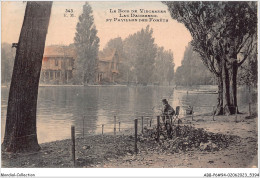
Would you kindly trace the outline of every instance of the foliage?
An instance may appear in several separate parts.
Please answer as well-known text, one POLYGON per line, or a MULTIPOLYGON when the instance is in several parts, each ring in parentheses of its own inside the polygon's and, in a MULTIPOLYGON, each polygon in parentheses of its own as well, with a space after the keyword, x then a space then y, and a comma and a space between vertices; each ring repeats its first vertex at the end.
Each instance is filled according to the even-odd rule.
POLYGON ((256 41, 253 49, 249 55, 248 58, 250 59, 246 61, 241 65, 241 69, 238 74, 238 83, 241 85, 253 86, 257 86, 258 79, 257 74, 258 74, 258 70, 257 51, 257 46, 256 41))
POLYGON ((136 82, 135 66, 136 66, 135 62, 137 57, 137 50, 138 50, 136 46, 135 46, 137 42, 137 37, 136 32, 134 36, 134 34, 129 35, 123 42, 124 48, 124 53, 126 57, 125 60, 125 64, 124 62, 126 69, 126 73, 125 78, 127 82, 136 82))
MULTIPOLYGON (((194 48, 201 56, 203 62, 209 70, 219 76, 221 71, 221 66, 218 65, 225 57, 228 53, 231 54, 233 50, 236 55, 240 53, 245 44, 246 46, 248 41, 252 40, 252 36, 256 31, 256 24, 257 20, 256 11, 256 5, 252 2, 211 2, 200 1, 196 2, 165 2, 167 5, 171 14, 172 18, 185 25, 185 26, 190 32, 193 38, 192 44, 194 48)), ((243 59, 239 65, 241 65, 244 61, 243 59)))
POLYGON ((74 42, 77 50, 76 69, 77 81, 79 82, 80 81, 84 83, 92 83, 95 81, 97 66, 98 55, 99 45, 99 39, 97 36, 97 32, 96 27, 94 24, 94 18, 92 14, 92 9, 90 5, 89 5, 87 1, 83 7, 83 12, 79 17, 79 21, 76 28, 76 33, 74 38, 74 42))
POLYGON ((237 77, 238 69, 245 61, 247 59, 253 48, 253 39, 255 38, 257 27, 257 2, 222 2, 224 1, 216 2, 209 2, 203 1, 201 2, 163 2, 167 5, 173 19, 176 19, 178 22, 183 23, 190 32, 193 38, 192 44, 195 50, 199 53, 204 64, 218 79, 219 90, 218 107, 223 108, 223 94, 226 104, 228 113, 235 113, 234 106, 237 106, 237 77))
POLYGON ((121 37, 117 37, 117 38, 110 39, 103 50, 104 52, 111 49, 116 49, 119 54, 123 55, 123 39, 122 41, 121 37))
POLYGON ((166 82, 170 84, 170 83, 173 79, 174 75, 174 67, 173 58, 173 54, 171 50, 164 50, 164 48, 162 47, 158 47, 157 50, 157 52, 155 60, 155 69, 153 75, 154 75, 154 79, 152 79, 156 82, 158 82, 161 84, 165 83, 166 82))
POLYGON ((184 24, 185 26, 190 32, 193 38, 192 44, 194 48, 200 55, 202 60, 205 65, 209 70, 217 75, 220 74, 220 67, 214 64, 217 62, 212 53, 213 49, 212 41, 208 39, 211 38, 211 30, 213 26, 213 23, 216 19, 215 15, 214 17, 216 6, 217 8, 217 3, 213 2, 214 3, 204 2, 166 2, 169 9, 171 15, 173 19, 175 19, 179 22, 184 24))
POLYGON ((3 43, 1 47, 1 79, 1 83, 4 84, 10 84, 11 80, 13 65, 14 65, 15 53, 15 48, 13 48, 12 49, 11 44, 5 43, 3 43))
POLYGON ((154 44, 154 40, 152 37, 152 29, 147 25, 146 29, 142 29, 136 33, 129 35, 124 41, 119 37, 110 40, 107 44, 103 50, 103 52, 113 49, 116 49, 120 57, 119 74, 116 79, 117 82, 132 82, 142 84, 146 84, 155 82, 160 84, 169 83, 173 81, 174 73, 174 69, 173 54, 171 50, 166 50, 162 47, 159 47, 154 44))
POLYGON ((182 64, 181 66, 177 68, 175 75, 175 83, 178 85, 184 85, 188 86, 197 85, 206 85, 213 84, 213 74, 209 72, 205 66, 203 64, 201 58, 198 53, 194 51, 190 43, 186 48, 183 59, 182 60, 182 64))
MULTIPOLYGON (((160 137, 159 138, 160 146, 163 151, 169 151, 172 153, 178 153, 181 151, 189 151, 193 150, 208 151, 216 151, 227 148, 230 144, 235 143, 240 141, 240 137, 231 135, 226 135, 218 133, 207 132, 202 128, 196 128, 191 126, 185 125, 181 126, 177 125, 173 125, 167 128, 163 123, 160 128, 159 133, 160 137)), ((157 134, 158 130, 155 128, 148 128, 150 129, 145 128, 143 136, 141 138, 141 142, 147 140, 151 143, 152 140, 158 140, 157 134)))
POLYGON ((152 81, 152 76, 156 54, 156 47, 154 43, 154 39, 152 36, 153 30, 148 26, 147 25, 146 29, 142 29, 136 33, 132 35, 129 36, 125 41, 125 46, 124 50, 127 57, 129 70, 133 72, 135 75, 130 77, 135 78, 137 83, 146 84, 152 81))

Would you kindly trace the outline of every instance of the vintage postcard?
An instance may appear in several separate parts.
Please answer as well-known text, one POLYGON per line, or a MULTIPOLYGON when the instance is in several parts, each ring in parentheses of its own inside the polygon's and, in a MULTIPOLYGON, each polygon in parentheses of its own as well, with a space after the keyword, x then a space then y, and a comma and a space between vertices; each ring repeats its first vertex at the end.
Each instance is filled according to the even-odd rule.
POLYGON ((158 177, 165 176, 177 177, 184 176, 211 177, 258 177, 258 44, 257 34, 258 30, 258 1, 102 1, 1 1, 1 168, 1 176, 12 177, 79 176, 154 176, 158 177), (140 169, 136 172, 131 169, 112 171, 108 168, 172 168, 166 169, 140 169), (44 169, 15 169, 18 168, 56 168, 49 172, 44 169), (59 168, 82 168, 76 170, 59 168), (88 168, 103 168, 102 173, 97 169, 88 168), (222 168, 240 168, 238 169, 220 169, 222 168))

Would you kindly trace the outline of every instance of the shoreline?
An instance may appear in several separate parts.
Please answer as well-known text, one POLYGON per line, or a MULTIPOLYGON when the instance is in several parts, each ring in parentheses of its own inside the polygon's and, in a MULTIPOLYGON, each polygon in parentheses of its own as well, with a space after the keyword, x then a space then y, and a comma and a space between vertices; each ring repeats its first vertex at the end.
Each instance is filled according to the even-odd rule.
POLYGON ((114 84, 108 85, 55 85, 45 84, 47 85, 43 84, 40 84, 39 87, 75 87, 73 86, 78 87, 125 87, 128 85, 118 85, 120 84, 112 85, 114 84))
MULTIPOLYGON (((148 141, 139 135, 138 147, 139 152, 136 156, 134 153, 134 139, 133 130, 122 131, 115 136, 113 134, 97 135, 90 135, 83 138, 76 138, 76 167, 126 167, 183 167, 190 168, 194 167, 198 168, 233 167, 253 167, 257 166, 257 138, 258 134, 257 129, 257 118, 251 119, 245 119, 245 114, 238 115, 238 123, 234 123, 234 118, 226 117, 219 117, 216 121, 208 120, 208 116, 202 116, 194 121, 184 118, 183 125, 190 125, 196 128, 203 128, 208 132, 239 136, 241 138, 239 142, 232 143, 229 147, 218 151, 210 152, 197 150, 183 151, 176 153, 169 152, 172 150, 163 150, 155 140, 148 141)), ((42 149, 36 153, 21 153, 11 154, 2 152, 2 167, 17 167, 32 168, 41 167, 58 168, 73 167, 71 159, 71 139, 49 142, 40 144, 42 149)))

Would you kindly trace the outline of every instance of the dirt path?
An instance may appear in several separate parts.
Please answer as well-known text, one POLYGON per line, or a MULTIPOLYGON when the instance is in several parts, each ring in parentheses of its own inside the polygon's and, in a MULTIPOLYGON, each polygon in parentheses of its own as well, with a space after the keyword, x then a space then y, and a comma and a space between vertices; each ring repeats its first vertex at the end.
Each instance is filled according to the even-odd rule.
MULTIPOLYGON (((142 141, 138 142, 139 153, 136 156, 133 151, 134 149, 134 139, 130 132, 121 132, 121 134, 116 136, 110 135, 103 135, 88 136, 84 138, 80 138, 76 139, 76 149, 77 167, 90 167, 119 168, 123 167, 127 168, 131 167, 146 168, 161 168, 165 167, 172 168, 231 168, 236 168, 257 167, 257 119, 244 119, 246 115, 238 115, 238 123, 234 122, 233 118, 226 116, 215 117, 216 121, 212 121, 212 116, 201 116, 196 118, 191 122, 189 118, 183 120, 183 124, 189 124, 197 128, 203 128, 209 132, 226 134, 227 135, 235 135, 241 137, 238 141, 232 143, 226 148, 216 151, 204 151, 196 150, 173 152, 166 150, 160 148, 156 141, 142 141)), ((14 154, 2 153, 2 167, 48 167, 52 168, 69 167, 73 167, 71 159, 71 140, 64 140, 54 142, 41 144, 42 148, 40 152, 27 154, 14 154)))

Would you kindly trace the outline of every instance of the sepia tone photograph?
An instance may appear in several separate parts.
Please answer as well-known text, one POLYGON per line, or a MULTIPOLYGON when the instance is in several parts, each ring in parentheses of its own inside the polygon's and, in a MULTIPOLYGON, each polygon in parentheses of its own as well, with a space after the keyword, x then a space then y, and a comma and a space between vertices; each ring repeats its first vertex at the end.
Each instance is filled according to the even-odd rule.
MULTIPOLYGON (((1 168, 258 168, 258 40, 257 33, 258 27, 258 1, 142 1, 113 1, 75 1, 1 1, 1 161, 1 168)), ((233 177, 258 177, 260 173, 253 173, 234 174, 233 177)), ((215 176, 209 173, 200 176, 209 177, 215 176)), ((1 173, 1 176, 14 176, 10 174, 1 173)), ((24 176, 35 177, 29 174, 24 176)))

